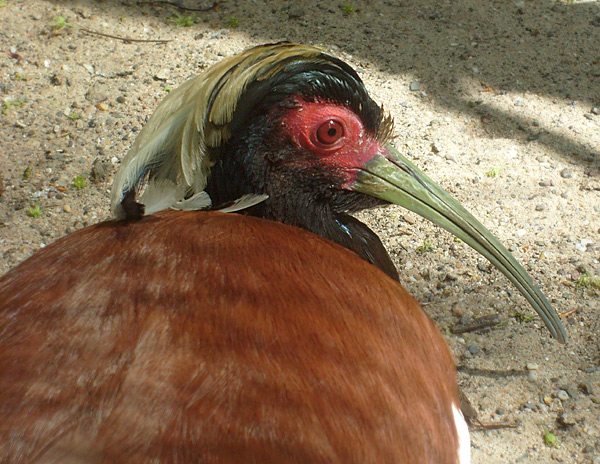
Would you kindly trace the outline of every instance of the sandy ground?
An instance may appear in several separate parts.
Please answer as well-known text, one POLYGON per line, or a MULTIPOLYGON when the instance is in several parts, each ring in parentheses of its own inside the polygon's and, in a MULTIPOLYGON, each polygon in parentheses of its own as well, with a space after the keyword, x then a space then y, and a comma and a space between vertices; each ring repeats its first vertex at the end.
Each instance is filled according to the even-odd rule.
POLYGON ((171 89, 222 58, 252 45, 285 39, 318 45, 357 68, 374 97, 396 118, 397 147, 453 194, 509 247, 536 279, 559 313, 573 312, 563 319, 571 338, 566 346, 553 341, 521 296, 485 260, 441 230, 396 206, 360 215, 381 235, 401 271, 401 281, 424 305, 448 339, 459 366, 459 380, 484 422, 517 424, 514 429, 472 431, 473 463, 600 463, 600 290, 577 285, 583 275, 600 277, 600 2, 436 0, 350 2, 357 11, 344 13, 341 2, 240 0, 222 2, 218 11, 196 12, 197 24, 178 28, 168 18, 194 14, 159 2, 62 0, 3 0, 0 9, 0 111, 0 272, 4 272, 45 245, 73 230, 108 218, 108 192, 116 167, 160 99, 171 89), (454 335, 449 331, 459 321, 498 313, 503 323, 487 332, 454 335), (85 33, 82 28, 122 37, 170 40, 166 43, 131 42, 85 33), (51 25, 55 16, 63 16, 72 26, 53 31, 51 25), (552 432, 559 441, 553 447, 544 443, 544 428, 552 432), (86 183, 81 189, 73 184, 77 176, 86 183))

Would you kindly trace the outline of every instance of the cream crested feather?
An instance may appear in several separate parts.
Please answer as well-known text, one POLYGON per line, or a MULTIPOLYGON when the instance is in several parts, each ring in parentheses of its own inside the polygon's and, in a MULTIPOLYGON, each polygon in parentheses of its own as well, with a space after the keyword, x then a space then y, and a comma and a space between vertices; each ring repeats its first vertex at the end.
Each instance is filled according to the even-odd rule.
MULTIPOLYGON (((111 202, 113 214, 118 218, 126 217, 122 202, 126 194, 134 192, 134 198, 145 206, 146 214, 171 207, 179 209, 205 209, 211 207, 210 197, 201 194, 206 187, 211 167, 215 160, 209 159, 208 150, 219 146, 231 137, 230 124, 241 96, 251 82, 269 79, 282 69, 285 63, 296 58, 317 60, 322 51, 311 46, 285 43, 279 43, 254 47, 220 62, 201 74, 185 82, 166 97, 159 105, 123 160, 113 183, 111 202), (185 204, 191 197, 200 200, 185 204)), ((247 197, 240 205, 248 205, 260 201, 258 197, 252 200, 247 197)))

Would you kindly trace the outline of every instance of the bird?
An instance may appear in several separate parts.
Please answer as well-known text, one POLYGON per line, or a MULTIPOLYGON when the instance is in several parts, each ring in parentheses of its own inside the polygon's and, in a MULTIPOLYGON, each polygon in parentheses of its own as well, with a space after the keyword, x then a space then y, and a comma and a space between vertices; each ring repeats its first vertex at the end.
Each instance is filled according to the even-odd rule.
POLYGON ((459 404, 453 358, 444 339, 418 303, 400 285, 397 270, 377 234, 351 214, 363 209, 397 203, 445 228, 486 257, 517 286, 560 342, 567 338, 558 316, 531 278, 496 238, 455 200, 391 145, 392 120, 370 97, 360 77, 348 64, 311 46, 279 42, 256 47, 224 60, 171 92, 158 107, 123 160, 113 184, 111 206, 115 219, 87 227, 50 244, 0 278, 0 462, 137 463, 374 462, 469 463, 469 435, 459 404))
POLYGON ((253 216, 215 211, 166 211, 133 220, 104 222, 81 229, 44 248, 0 278, 0 462, 5 463, 332 463, 389 463, 464 464, 469 462, 469 431, 459 409, 454 361, 444 338, 420 306, 399 283, 349 250, 304 229, 253 216))
POLYGON ((114 181, 111 197, 111 208, 115 219, 136 218, 165 209, 238 211, 305 229, 346 247, 398 280, 398 271, 380 239, 369 227, 352 216, 356 211, 391 204, 398 204, 443 227, 484 256, 512 282, 543 320, 553 337, 565 344, 567 334, 555 310, 527 272, 498 240, 456 200, 392 146, 393 120, 370 96, 356 71, 345 62, 309 45, 280 42, 257 46, 223 60, 201 74, 186 81, 163 99, 123 160, 114 181))

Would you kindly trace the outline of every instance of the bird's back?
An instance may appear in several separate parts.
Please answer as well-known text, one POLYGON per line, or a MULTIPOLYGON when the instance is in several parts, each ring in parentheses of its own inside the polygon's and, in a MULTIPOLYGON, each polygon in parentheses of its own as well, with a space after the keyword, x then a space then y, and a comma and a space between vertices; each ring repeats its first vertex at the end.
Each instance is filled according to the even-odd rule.
POLYGON ((166 212, 135 222, 110 222, 88 227, 50 245, 0 279, 0 462, 115 463, 456 463, 458 442, 452 403, 457 404, 454 364, 444 339, 411 296, 397 283, 349 251, 305 231, 264 220, 231 214, 166 212))

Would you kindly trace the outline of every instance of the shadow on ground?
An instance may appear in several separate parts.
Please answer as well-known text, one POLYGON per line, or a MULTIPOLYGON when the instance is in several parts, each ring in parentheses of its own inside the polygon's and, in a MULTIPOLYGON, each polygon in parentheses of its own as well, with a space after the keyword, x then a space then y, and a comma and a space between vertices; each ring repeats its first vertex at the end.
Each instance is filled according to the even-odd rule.
MULTIPOLYGON (((175 15, 194 15, 217 31, 236 25, 238 29, 254 39, 267 42, 281 40, 317 43, 352 55, 356 61, 367 60, 374 63, 383 71, 403 76, 408 81, 418 81, 433 105, 445 111, 478 117, 488 137, 520 138, 545 144, 552 152, 573 162, 588 165, 600 163, 600 155, 594 147, 550 128, 535 129, 535 115, 528 117, 483 104, 463 89, 466 84, 480 86, 482 92, 514 95, 517 107, 520 95, 535 94, 568 105, 583 105, 583 110, 596 124, 600 124, 600 115, 589 114, 594 106, 600 106, 600 5, 596 3, 562 3, 554 1, 482 2, 475 0, 457 2, 429 0, 414 2, 408 1, 356 2, 361 8, 345 16, 341 3, 310 1, 297 2, 240 0, 220 3, 218 8, 196 13, 163 2, 151 1, 138 2, 113 0, 97 1, 73 0, 55 0, 56 12, 65 7, 89 16, 99 9, 119 20, 122 16, 138 15, 141 23, 164 21, 175 15), (340 15, 345 19, 340 27, 340 15)), ((189 0, 178 5, 198 8, 212 5, 189 0)))

